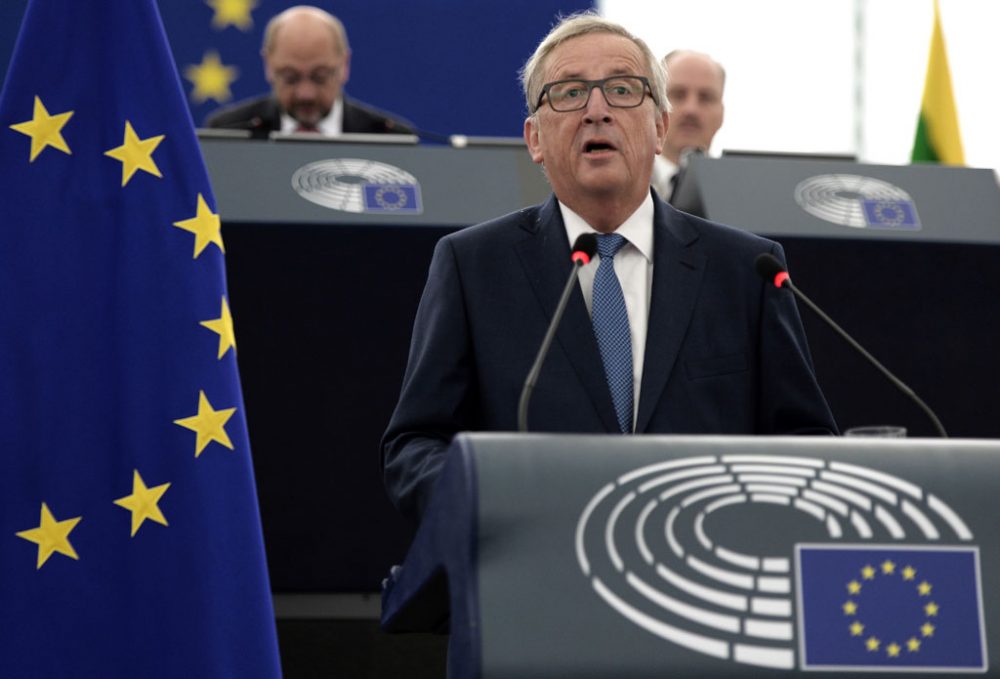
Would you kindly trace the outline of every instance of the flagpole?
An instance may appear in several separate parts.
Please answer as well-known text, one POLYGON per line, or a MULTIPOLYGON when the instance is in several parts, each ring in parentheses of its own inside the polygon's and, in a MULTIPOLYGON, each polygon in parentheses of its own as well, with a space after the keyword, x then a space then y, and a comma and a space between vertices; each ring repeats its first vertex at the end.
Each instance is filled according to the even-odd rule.
POLYGON ((864 160, 866 153, 865 128, 865 91, 866 75, 865 71, 866 43, 865 23, 866 5, 866 0, 854 0, 853 7, 854 17, 853 26, 854 32, 853 36, 854 42, 853 61, 854 81, 852 109, 853 115, 853 143, 857 160, 864 160))

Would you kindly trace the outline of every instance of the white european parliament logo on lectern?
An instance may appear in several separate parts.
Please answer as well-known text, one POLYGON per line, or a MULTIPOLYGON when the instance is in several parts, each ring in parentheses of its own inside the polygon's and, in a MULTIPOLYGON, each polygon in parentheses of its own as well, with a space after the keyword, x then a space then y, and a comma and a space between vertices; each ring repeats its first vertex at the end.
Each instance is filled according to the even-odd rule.
POLYGON ((339 158, 312 162, 296 170, 292 177, 292 188, 303 198, 324 207, 352 213, 414 215, 423 212, 420 186, 415 176, 408 172, 390 164, 364 159, 339 158))
POLYGON ((967 524, 942 499, 909 481, 874 469, 816 458, 758 455, 724 455, 685 458, 646 466, 622 475, 599 490, 583 510, 577 524, 575 542, 578 564, 597 595, 612 609, 646 631, 676 645, 725 661, 766 668, 855 672, 984 672, 988 667, 979 553, 967 524))
POLYGON ((901 188, 883 180, 852 174, 836 173, 812 176, 802 181, 795 187, 794 198, 800 207, 814 216, 832 223, 853 228, 866 229, 915 231, 922 229, 914 201, 908 193, 901 188))

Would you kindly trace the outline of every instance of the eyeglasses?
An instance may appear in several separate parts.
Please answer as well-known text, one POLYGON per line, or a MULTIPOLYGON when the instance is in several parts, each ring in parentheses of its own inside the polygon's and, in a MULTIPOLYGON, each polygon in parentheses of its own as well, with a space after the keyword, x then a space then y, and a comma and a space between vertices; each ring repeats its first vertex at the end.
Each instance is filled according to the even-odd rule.
POLYGON ((620 108, 633 108, 642 105, 648 89, 651 98, 656 101, 647 78, 639 76, 621 75, 598 80, 571 79, 551 82, 544 85, 535 108, 537 110, 547 96, 550 107, 556 112, 568 112, 586 108, 593 88, 599 88, 609 106, 620 108))
POLYGON ((336 78, 339 68, 323 68, 318 68, 307 74, 302 73, 291 69, 282 69, 277 71, 274 75, 276 83, 281 86, 290 88, 294 87, 304 80, 308 80, 314 85, 318 87, 323 87, 336 78))

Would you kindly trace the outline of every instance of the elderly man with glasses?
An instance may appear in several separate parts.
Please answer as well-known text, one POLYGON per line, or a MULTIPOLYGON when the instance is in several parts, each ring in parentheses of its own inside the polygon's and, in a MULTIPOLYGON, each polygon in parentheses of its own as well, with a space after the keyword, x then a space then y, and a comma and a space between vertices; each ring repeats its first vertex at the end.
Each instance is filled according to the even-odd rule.
POLYGON ((425 508, 451 438, 460 431, 513 431, 517 428, 519 395, 570 271, 570 246, 580 234, 596 233, 598 257, 583 268, 540 374, 526 418, 531 432, 748 434, 835 433, 836 425, 815 377, 803 329, 792 296, 764 282, 754 271, 754 257, 767 251, 783 261, 783 249, 775 242, 675 211, 650 190, 650 176, 669 124, 663 70, 645 43, 618 25, 589 13, 566 18, 545 37, 521 72, 528 110, 523 132, 531 158, 543 166, 554 193, 547 202, 447 236, 437 246, 415 323, 400 399, 382 441, 384 477, 389 496, 403 514, 417 519, 425 508))
POLYGON ((265 29, 262 54, 266 76, 273 93, 236 103, 212 113, 205 121, 208 128, 248 129, 254 138, 267 138, 271 132, 294 132, 333 136, 345 133, 374 134, 413 134, 412 124, 347 96, 342 92, 349 76, 351 51, 343 24, 331 14, 313 6, 294 6, 272 18, 265 29))

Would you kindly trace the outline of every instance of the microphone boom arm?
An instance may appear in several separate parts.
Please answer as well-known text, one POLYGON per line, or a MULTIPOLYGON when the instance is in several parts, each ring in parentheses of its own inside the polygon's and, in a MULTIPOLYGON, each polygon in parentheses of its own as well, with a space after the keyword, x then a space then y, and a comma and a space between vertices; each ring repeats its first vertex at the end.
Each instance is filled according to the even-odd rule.
POLYGON ((940 420, 927 404, 907 385, 893 374, 834 321, 818 306, 792 283, 791 279, 786 276, 781 287, 787 287, 799 299, 804 303, 857 351, 861 354, 885 376, 893 385, 920 407, 931 421, 938 434, 943 438, 947 438, 948 436, 940 420))

